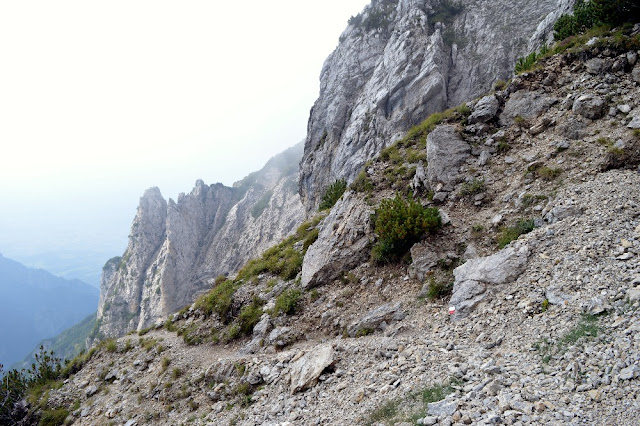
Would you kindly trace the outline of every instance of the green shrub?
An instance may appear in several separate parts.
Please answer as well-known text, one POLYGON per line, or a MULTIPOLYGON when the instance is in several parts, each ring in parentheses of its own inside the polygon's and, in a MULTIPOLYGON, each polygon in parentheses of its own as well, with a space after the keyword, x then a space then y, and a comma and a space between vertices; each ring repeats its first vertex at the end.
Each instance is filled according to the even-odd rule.
POLYGON ((345 191, 347 187, 347 182, 343 179, 339 179, 330 185, 325 191, 321 199, 319 206, 319 211, 331 209, 342 196, 345 191))
POLYGON ((583 33, 592 28, 598 26, 617 26, 627 23, 635 23, 640 21, 640 6, 636 0, 593 0, 587 1, 581 0, 577 0, 573 9, 573 15, 563 15, 558 19, 554 25, 554 36, 555 40, 563 40, 571 36, 583 33))
POLYGON ((318 238, 319 234, 319 230, 316 228, 314 228, 305 239, 303 243, 303 251, 307 252, 306 251, 318 238))
POLYGON ((40 426, 59 426, 64 425, 65 420, 69 414, 67 410, 63 408, 59 408, 61 409, 47 410, 43 411, 42 415, 38 424, 40 426))
POLYGON ((438 210, 434 208, 426 208, 412 199, 404 200, 398 193, 395 198, 383 200, 373 216, 375 229, 378 239, 372 250, 372 258, 379 263, 391 262, 398 259, 415 243, 420 240, 426 232, 433 232, 441 226, 441 219, 438 210))
POLYGON ((301 292, 296 289, 287 289, 276 298, 275 305, 272 312, 272 316, 275 317, 282 313, 290 315, 296 312, 298 300, 301 296, 301 292))
POLYGON ((161 373, 164 373, 167 369, 171 362, 170 358, 166 357, 163 357, 161 361, 161 373))
POLYGON ((172 378, 175 380, 182 376, 185 373, 179 368, 177 367, 172 370, 172 378))
POLYGON ((536 171, 537 176, 538 176, 545 180, 549 181, 554 179, 558 177, 562 173, 562 169, 558 168, 551 168, 545 166, 538 168, 536 171))
POLYGON ((227 321, 232 307, 232 299, 238 287, 238 286, 233 280, 228 280, 218 285, 208 293, 200 297, 195 303, 195 307, 204 311, 206 315, 210 315, 214 313, 218 314, 222 321, 227 321))
POLYGON ((527 220, 522 220, 518 221, 515 225, 511 227, 505 228, 499 233, 497 240, 498 245, 500 249, 504 248, 506 246, 511 242, 517 239, 521 235, 531 232, 535 228, 534 219, 529 219, 527 220))
POLYGON ((113 353, 117 351, 117 344, 115 340, 113 339, 107 339, 109 340, 105 341, 105 350, 110 353, 113 353))
POLYGON ((367 174, 366 170, 362 170, 358 175, 350 187, 354 191, 359 193, 366 192, 371 192, 373 189, 373 183, 367 174))
POLYGON ((262 302, 258 299, 254 297, 252 303, 242 308, 237 320, 242 334, 248 335, 253 331, 253 327, 258 323, 263 312, 262 306, 262 302))
POLYGON ((453 288, 453 282, 444 282, 438 281, 433 277, 431 277, 428 284, 427 293, 427 297, 431 300, 439 299, 443 298, 452 294, 453 288))

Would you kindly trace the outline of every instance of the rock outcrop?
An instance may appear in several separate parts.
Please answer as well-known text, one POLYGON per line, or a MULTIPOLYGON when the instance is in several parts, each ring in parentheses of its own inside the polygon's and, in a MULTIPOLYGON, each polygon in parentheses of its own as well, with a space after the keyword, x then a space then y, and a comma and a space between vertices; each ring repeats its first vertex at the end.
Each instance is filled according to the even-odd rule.
POLYGON ((455 280, 450 305, 455 308, 454 319, 465 317, 478 303, 483 300, 491 286, 496 286, 514 281, 525 270, 530 252, 527 246, 516 247, 510 246, 495 254, 484 258, 472 259, 454 270, 455 280))
POLYGON ((367 249, 373 236, 370 224, 372 211, 366 204, 363 199, 353 192, 347 192, 338 202, 321 224, 317 241, 309 247, 305 256, 302 269, 302 284, 304 288, 312 288, 335 279, 341 274, 358 265, 368 257, 367 249))
POLYGON ((338 177, 353 181, 365 162, 430 114, 461 103, 485 92, 497 81, 511 77, 516 59, 534 49, 549 38, 553 24, 559 15, 570 10, 573 0, 466 2, 453 3, 436 0, 391 0, 372 2, 362 13, 351 19, 339 45, 326 61, 321 73, 320 96, 312 109, 300 172, 300 192, 308 212, 317 206, 324 189, 338 177))
POLYGON ((234 273, 240 266, 286 236, 300 224, 304 212, 297 191, 297 166, 303 147, 299 144, 270 160, 262 170, 250 175, 230 188, 221 184, 207 185, 200 179, 190 194, 180 194, 177 201, 165 202, 158 188, 148 189, 141 199, 133 224, 128 246, 123 256, 109 261, 103 271, 98 318, 102 335, 117 336, 133 330, 146 328, 193 301, 198 293, 211 287, 214 277, 234 273))

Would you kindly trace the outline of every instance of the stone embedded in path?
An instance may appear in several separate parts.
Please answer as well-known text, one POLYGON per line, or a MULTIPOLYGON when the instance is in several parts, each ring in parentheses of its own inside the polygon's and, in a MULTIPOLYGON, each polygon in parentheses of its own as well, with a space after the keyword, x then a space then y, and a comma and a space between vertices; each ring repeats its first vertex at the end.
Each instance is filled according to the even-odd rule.
POLYGON ((312 387, 316 385, 321 374, 330 366, 335 362, 334 357, 334 351, 331 345, 322 345, 309 352, 294 362, 290 368, 290 389, 291 395, 312 387))
POLYGON ((394 321, 399 321, 405 318, 406 314, 401 310, 401 303, 390 303, 382 305, 369 312, 363 317, 349 326, 347 331, 350 337, 355 337, 360 334, 368 334, 379 328, 384 328, 384 324, 389 324, 394 321))
POLYGON ((450 305, 455 307, 454 319, 466 317, 478 303, 483 300, 489 287, 514 281, 524 270, 527 264, 529 253, 529 248, 525 245, 518 248, 510 246, 491 256, 470 260, 454 270, 455 281, 450 305))

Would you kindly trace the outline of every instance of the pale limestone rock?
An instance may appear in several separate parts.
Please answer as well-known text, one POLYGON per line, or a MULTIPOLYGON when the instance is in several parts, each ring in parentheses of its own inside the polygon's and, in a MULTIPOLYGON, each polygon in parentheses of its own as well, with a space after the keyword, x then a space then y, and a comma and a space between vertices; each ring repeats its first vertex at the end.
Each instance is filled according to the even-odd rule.
POLYGON ((372 210, 357 193, 349 191, 337 203, 321 224, 317 241, 309 247, 305 255, 302 270, 302 286, 307 289, 322 285, 338 277, 342 273, 358 265, 369 256, 368 246, 373 237, 370 225, 372 210))
MULTIPOLYGON (((419 123, 432 113, 457 105, 490 89, 496 80, 511 77, 516 59, 537 48, 551 37, 553 24, 559 15, 571 10, 572 0, 465 2, 463 11, 447 26, 433 22, 439 3, 433 0, 400 0, 384 12, 388 19, 385 27, 366 31, 363 25, 349 25, 341 37, 341 42, 325 63, 320 76, 320 95, 311 112, 300 174, 300 192, 308 213, 316 208, 324 188, 339 177, 353 181, 366 162, 386 146, 402 136, 411 126, 419 123)), ((389 2, 379 2, 368 6, 363 13, 364 18, 384 7, 389 2)))
POLYGON ((427 136, 427 156, 428 160, 427 169, 427 177, 429 184, 432 189, 439 189, 439 185, 446 191, 452 191, 455 184, 459 183, 463 177, 459 171, 460 166, 465 163, 466 159, 470 156, 471 148, 459 135, 456 127, 451 125, 442 125, 437 127, 427 136))
POLYGON ((536 118, 548 110, 550 106, 558 102, 556 98, 537 92, 531 92, 524 90, 520 90, 510 96, 506 103, 500 116, 500 125, 507 126, 513 124, 517 116, 529 120, 536 118))
POLYGON ((401 303, 390 303, 379 306, 366 314, 365 316, 349 325, 347 331, 350 337, 355 337, 361 334, 368 334, 393 322, 400 321, 405 318, 406 314, 403 312, 401 303))
POLYGON ((290 379, 290 391, 292 395, 296 393, 312 387, 316 385, 320 376, 326 368, 330 366, 335 362, 334 357, 334 351, 331 345, 320 345, 291 364, 289 375, 290 379))
POLYGON ((592 119, 596 119, 600 118, 604 115, 605 107, 605 101, 601 97, 588 94, 579 97, 575 100, 572 109, 575 114, 579 114, 586 118, 592 119))
POLYGON ((468 123, 472 124, 481 122, 485 123, 489 121, 495 117, 498 111, 500 103, 494 94, 481 98, 475 106, 472 113, 468 118, 468 123))
POLYGON ((259 256, 262 252, 294 231, 303 219, 304 211, 296 189, 297 165, 303 151, 300 144, 270 160, 262 170, 249 176, 231 188, 218 184, 207 186, 200 179, 190 194, 180 194, 177 201, 165 201, 156 187, 148 190, 142 198, 132 229, 128 248, 121 259, 114 259, 105 265, 101 287, 101 296, 98 314, 101 332, 108 336, 119 336, 131 330, 142 329, 164 320, 168 315, 193 302, 198 294, 209 289, 212 281, 218 275, 234 273, 249 259, 259 256))
POLYGON ((474 307, 484 298, 489 287, 508 283, 513 281, 523 272, 526 267, 529 255, 528 246, 524 245, 519 247, 510 246, 491 256, 469 260, 454 270, 455 281, 450 305, 455 307, 454 319, 462 318, 469 314, 474 307))

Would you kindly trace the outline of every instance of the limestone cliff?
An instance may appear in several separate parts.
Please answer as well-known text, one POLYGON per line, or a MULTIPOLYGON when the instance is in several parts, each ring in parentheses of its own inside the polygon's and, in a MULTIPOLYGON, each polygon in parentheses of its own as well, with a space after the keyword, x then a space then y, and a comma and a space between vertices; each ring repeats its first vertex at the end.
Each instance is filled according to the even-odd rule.
POLYGON ((200 179, 189 194, 180 194, 177 201, 166 202, 157 187, 147 190, 142 197, 132 227, 128 246, 123 256, 108 261, 103 270, 98 317, 101 332, 108 336, 122 335, 128 331, 147 327, 193 301, 197 293, 210 287, 215 276, 234 273, 241 265, 290 233, 301 221, 303 210, 297 190, 297 166, 302 154, 302 145, 299 144, 270 160, 263 169, 250 175, 232 187, 216 184, 208 186, 200 179))
POLYGON ((497 80, 510 78, 516 59, 533 49, 549 38, 553 23, 559 15, 570 10, 573 0, 542 0, 534 2, 523 0, 474 0, 459 2, 444 0, 374 0, 362 13, 350 20, 339 45, 326 61, 321 73, 320 95, 311 112, 300 174, 300 192, 308 212, 316 207, 323 190, 335 179, 342 178, 352 181, 365 162, 431 113, 457 105, 490 89, 497 80))

